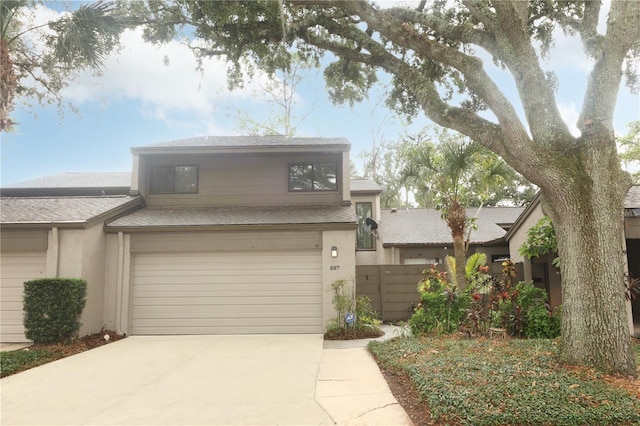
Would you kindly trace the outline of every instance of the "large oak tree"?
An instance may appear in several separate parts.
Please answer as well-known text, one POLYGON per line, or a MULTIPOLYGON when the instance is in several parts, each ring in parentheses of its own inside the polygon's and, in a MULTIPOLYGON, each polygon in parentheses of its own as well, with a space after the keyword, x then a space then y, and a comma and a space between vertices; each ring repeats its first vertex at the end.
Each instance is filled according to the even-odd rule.
POLYGON ((231 83, 241 82, 241 65, 259 64, 265 69, 287 65, 268 58, 284 58, 283 50, 296 50, 308 59, 323 63, 330 96, 336 101, 359 100, 375 82, 381 70, 392 76, 393 86, 389 103, 413 116, 420 109, 435 123, 459 132, 499 154, 512 167, 543 190, 543 209, 552 219, 558 234, 558 251, 563 261, 563 323, 562 354, 567 361, 628 375, 637 375, 624 300, 624 257, 622 249, 623 200, 631 180, 621 169, 616 147, 612 118, 623 74, 632 77, 640 49, 640 1, 612 1, 603 33, 598 31, 598 21, 603 11, 600 1, 568 0, 423 0, 411 7, 382 8, 369 1, 288 0, 270 1, 198 1, 178 0, 168 3, 158 1, 134 2, 134 12, 145 19, 147 37, 157 40, 168 39, 184 24, 192 25, 198 42, 194 47, 199 55, 221 55, 230 61, 231 83), (579 37, 593 65, 585 91, 579 119, 580 136, 573 136, 560 114, 555 95, 556 78, 542 67, 543 56, 552 44, 554 28, 562 28, 567 34, 579 37), (512 75, 524 116, 522 120, 514 103, 486 69, 478 52, 485 52, 512 75), (479 112, 488 108, 493 118, 479 112))

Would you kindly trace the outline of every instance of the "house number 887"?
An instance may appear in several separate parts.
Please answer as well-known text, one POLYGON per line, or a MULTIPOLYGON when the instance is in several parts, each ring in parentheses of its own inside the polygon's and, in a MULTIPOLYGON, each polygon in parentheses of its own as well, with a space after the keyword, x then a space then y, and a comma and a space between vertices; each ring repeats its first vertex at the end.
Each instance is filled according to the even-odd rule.
POLYGON ((331 271, 335 271, 339 270, 340 266, 339 268, 339 265, 331 265, 330 268, 331 271))

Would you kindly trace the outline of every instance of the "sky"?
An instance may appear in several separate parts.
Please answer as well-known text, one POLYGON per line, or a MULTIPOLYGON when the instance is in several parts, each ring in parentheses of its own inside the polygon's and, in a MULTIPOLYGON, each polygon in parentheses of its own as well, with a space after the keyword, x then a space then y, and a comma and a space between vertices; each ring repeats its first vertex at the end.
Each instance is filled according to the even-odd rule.
MULTIPOLYGON (((66 172, 92 172, 129 171, 131 167, 130 148, 165 141, 208 135, 241 135, 237 115, 246 114, 258 121, 266 121, 276 109, 268 103, 262 89, 268 81, 264 75, 247 82, 242 90, 228 91, 226 80, 227 64, 219 60, 206 60, 202 73, 196 72, 196 60, 184 44, 177 41, 161 46, 154 46, 143 42, 140 30, 124 32, 121 40, 122 48, 108 57, 101 75, 96 76, 89 72, 80 73, 63 92, 65 100, 76 106, 79 113, 67 110, 61 115, 55 106, 26 105, 18 103, 12 117, 19 123, 12 133, 0 133, 0 184, 7 185, 35 178, 66 172)), ((404 123, 384 107, 380 100, 385 87, 380 85, 370 95, 370 99, 353 107, 332 105, 325 90, 321 71, 311 73, 297 88, 294 116, 301 121, 298 127, 298 136, 321 137, 346 137, 352 144, 351 157, 357 167, 361 168, 360 155, 383 140, 392 141, 402 138, 403 132, 414 133, 432 124, 422 113, 411 123, 404 123)), ((556 71, 560 81, 557 97, 559 108, 565 121, 574 132, 591 63, 585 58, 578 40, 561 37, 544 67, 556 71)), ((629 121, 640 119, 640 99, 622 86, 613 120, 616 133, 625 135, 629 121)), ((493 66, 487 57, 485 63, 503 91, 515 100, 515 87, 510 77, 493 66)), ((60 2, 50 2, 50 9, 40 8, 33 11, 34 23, 45 22, 65 10, 60 2)))

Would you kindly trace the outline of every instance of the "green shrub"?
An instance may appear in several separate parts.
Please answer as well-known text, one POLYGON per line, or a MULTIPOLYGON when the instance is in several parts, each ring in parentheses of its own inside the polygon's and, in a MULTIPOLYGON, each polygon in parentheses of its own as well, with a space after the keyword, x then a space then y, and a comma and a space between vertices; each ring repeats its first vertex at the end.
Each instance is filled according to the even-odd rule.
POLYGON ((378 326, 381 322, 378 312, 372 307, 370 298, 364 295, 356 296, 356 304, 355 311, 356 321, 355 325, 359 327, 363 327, 378 326))
POLYGON ((25 336, 36 343, 62 342, 76 334, 80 326, 79 318, 85 305, 85 299, 87 287, 87 281, 80 279, 58 278, 46 278, 25 282, 23 299, 25 336))
POLYGON ((508 329, 512 335, 530 338, 553 338, 559 336, 561 331, 561 323, 559 312, 552 312, 548 306, 546 292, 530 283, 520 282, 514 286, 506 286, 492 295, 491 325, 508 329))
POLYGON ((325 338, 332 339, 354 339, 364 337, 376 337, 381 335, 379 315, 372 306, 369 298, 365 296, 355 296, 355 287, 348 285, 347 280, 338 280, 332 283, 333 298, 332 302, 336 311, 336 317, 331 320, 327 328, 327 333, 325 333, 325 338), (354 322, 349 325, 346 321, 346 317, 347 313, 354 313, 354 322))
POLYGON ((424 334, 432 334, 451 333, 458 329, 466 314, 466 310, 470 302, 469 294, 459 291, 456 286, 450 285, 446 279, 446 273, 436 270, 434 266, 423 272, 425 276, 418 285, 418 290, 420 294, 420 300, 409 320, 409 325, 413 334, 417 335, 424 334))
POLYGON ((561 332, 561 318, 559 309, 553 312, 549 311, 546 307, 541 307, 527 311, 524 332, 525 337, 530 338, 554 338, 560 336, 561 332))

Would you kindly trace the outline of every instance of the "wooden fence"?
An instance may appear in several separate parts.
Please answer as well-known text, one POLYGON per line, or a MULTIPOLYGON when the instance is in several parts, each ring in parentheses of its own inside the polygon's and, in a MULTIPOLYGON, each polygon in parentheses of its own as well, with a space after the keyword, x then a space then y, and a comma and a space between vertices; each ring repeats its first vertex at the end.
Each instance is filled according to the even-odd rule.
MULTIPOLYGON (((420 301, 417 289, 418 282, 423 278, 422 272, 429 265, 358 265, 356 269, 356 291, 358 295, 364 295, 370 298, 373 307, 380 315, 384 321, 400 321, 407 320, 412 314, 411 308, 420 301)), ((490 265, 490 273, 497 277, 501 277, 501 266, 498 262, 490 265)), ((522 264, 515 264, 518 275, 514 281, 516 282, 523 279, 522 264)), ((444 270, 444 265, 438 265, 438 269, 444 270)))

